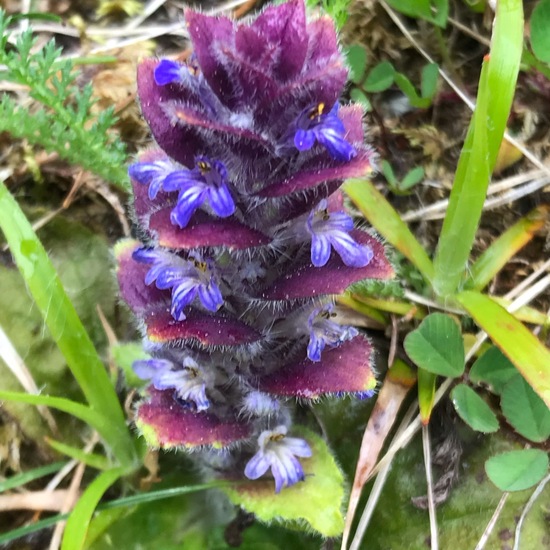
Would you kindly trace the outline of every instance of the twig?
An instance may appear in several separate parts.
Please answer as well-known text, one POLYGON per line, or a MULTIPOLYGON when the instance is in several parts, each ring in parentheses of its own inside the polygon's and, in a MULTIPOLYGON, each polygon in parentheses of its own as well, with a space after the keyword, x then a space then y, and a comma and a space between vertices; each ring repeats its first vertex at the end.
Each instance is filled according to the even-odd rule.
POLYGON ((488 47, 490 46, 490 39, 487 38, 481 35, 452 17, 448 17, 447 20, 450 23, 462 32, 475 39, 482 44, 488 47))
POLYGON ((537 269, 530 275, 505 295, 505 299, 513 299, 521 293, 527 288, 542 274, 550 269, 550 258, 537 269))
MULTIPOLYGON (((484 204, 484 209, 488 209, 495 208, 504 204, 510 203, 522 197, 532 193, 550 184, 550 176, 544 174, 539 170, 535 170, 530 172, 511 177, 501 181, 491 184, 488 189, 487 198, 484 204), (499 194, 506 190, 510 191, 490 200, 491 195, 499 194), (518 189, 514 189, 525 183, 527 184, 518 189)), ((407 222, 422 220, 434 220, 443 218, 449 203, 449 199, 444 199, 421 208, 417 210, 407 212, 400 217, 407 222)))
POLYGON ((431 550, 439 550, 437 520, 433 492, 433 479, 432 470, 431 449, 429 435, 429 425, 422 425, 422 435, 423 451, 425 467, 427 486, 428 506, 430 526, 430 542, 431 550))
POLYGON ((516 527, 515 533, 515 537, 513 550, 520 550, 520 542, 521 530, 526 517, 532 507, 537 499, 540 495, 550 480, 550 473, 538 484, 535 490, 529 499, 524 508, 521 515, 516 527))
MULTIPOLYGON (((63 500, 63 504, 61 508, 61 513, 67 513, 72 509, 78 499, 78 494, 86 466, 84 463, 80 463, 77 467, 69 487, 63 500)), ((49 547, 49 550, 58 550, 66 523, 65 520, 57 523, 52 536, 49 547)))
POLYGON ((0 512, 16 510, 31 510, 38 511, 59 512, 61 509, 61 504, 68 494, 69 490, 59 490, 57 491, 35 491, 16 494, 0 495, 0 512))
POLYGON ((474 550, 483 550, 501 513, 503 508, 510 493, 508 492, 504 492, 492 516, 474 550))

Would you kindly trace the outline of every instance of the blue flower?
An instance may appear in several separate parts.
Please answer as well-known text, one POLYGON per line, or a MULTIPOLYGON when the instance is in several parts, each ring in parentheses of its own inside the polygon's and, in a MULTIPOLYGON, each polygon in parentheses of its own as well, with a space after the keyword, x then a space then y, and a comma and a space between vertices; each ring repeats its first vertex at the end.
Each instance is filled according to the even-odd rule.
POLYGON ((139 248, 133 254, 133 258, 142 263, 153 263, 152 267, 145 276, 145 283, 149 285, 155 282, 158 289, 172 289, 172 301, 171 314, 178 322, 186 319, 183 309, 191 304, 194 300, 198 296, 203 307, 210 311, 216 312, 223 304, 223 298, 212 269, 211 262, 205 261, 198 255, 190 256, 188 260, 183 259, 170 253, 143 248, 139 248))
POLYGON ((287 430, 286 426, 279 426, 274 429, 263 431, 258 438, 259 450, 248 462, 245 468, 245 476, 253 480, 257 479, 266 473, 269 468, 275 480, 275 492, 279 493, 283 487, 288 487, 300 481, 304 481, 305 477, 302 466, 296 457, 312 457, 312 451, 306 441, 298 438, 286 437, 287 430))
POLYGON ((202 411, 208 409, 210 403, 206 395, 206 389, 207 381, 203 372, 195 361, 191 357, 186 357, 183 361, 183 369, 177 369, 172 361, 161 359, 138 360, 133 363, 133 369, 140 378, 146 380, 151 380, 154 387, 158 390, 174 389, 177 396, 184 401, 194 403, 197 411, 202 411))
POLYGON ((265 393, 258 391, 251 391, 244 397, 242 405, 242 412, 250 416, 269 416, 280 411, 280 402, 275 398, 265 393))
POLYGON ((154 162, 148 162, 136 163, 129 166, 128 171, 131 178, 143 185, 149 185, 148 195, 151 200, 155 199, 158 193, 163 187, 164 180, 168 175, 174 171, 174 166, 172 162, 165 160, 159 160, 154 162))
POLYGON ((354 338, 359 332, 353 327, 339 325, 330 319, 335 316, 333 304, 327 304, 324 306, 313 310, 308 319, 308 325, 310 337, 307 349, 307 356, 311 361, 318 362, 321 360, 321 354, 326 345, 335 347, 347 340, 354 338))
POLYGON ((327 200, 322 200, 314 211, 310 213, 306 223, 307 230, 312 239, 311 260, 314 266, 321 267, 328 263, 331 253, 332 246, 340 256, 345 265, 352 267, 364 267, 369 264, 373 256, 373 252, 370 247, 356 243, 349 233, 354 227, 353 221, 350 216, 342 212, 327 212, 327 200))
POLYGON ((337 101, 331 110, 328 114, 324 114, 325 104, 321 103, 315 107, 304 110, 298 117, 295 124, 297 128, 294 137, 294 145, 300 151, 305 151, 311 149, 317 142, 324 146, 333 158, 340 161, 350 161, 357 154, 355 149, 344 137, 346 132, 342 121, 338 116, 339 105, 337 101))
POLYGON ((154 79, 157 85, 162 86, 177 82, 183 81, 185 79, 185 75, 189 72, 188 68, 184 65, 167 59, 162 59, 155 69, 154 74, 154 79))
POLYGON ((164 181, 164 191, 179 191, 178 202, 171 214, 171 220, 173 224, 183 228, 187 226, 194 212, 207 201, 215 214, 221 217, 231 216, 235 211, 235 203, 228 187, 227 171, 223 163, 219 161, 210 161, 206 156, 196 157, 195 169, 185 169, 172 172, 164 181))

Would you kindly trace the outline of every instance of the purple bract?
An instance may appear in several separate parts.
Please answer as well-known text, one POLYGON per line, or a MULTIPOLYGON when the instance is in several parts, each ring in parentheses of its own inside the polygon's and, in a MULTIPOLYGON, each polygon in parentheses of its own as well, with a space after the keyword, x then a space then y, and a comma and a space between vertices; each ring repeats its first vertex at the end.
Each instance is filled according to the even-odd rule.
POLYGON ((368 397, 376 384, 372 369, 372 348, 367 338, 352 327, 339 325, 334 318, 334 296, 363 279, 388 279, 394 275, 381 243, 371 234, 354 226, 338 190, 345 178, 364 176, 369 170, 373 152, 364 143, 361 108, 338 103, 348 74, 337 44, 333 21, 325 17, 307 22, 303 0, 293 0, 267 9, 246 24, 189 10, 184 14, 194 51, 188 63, 147 59, 138 67, 138 89, 142 111, 155 139, 156 147, 142 153, 128 171, 133 184, 135 216, 143 242, 125 241, 117 246, 117 273, 123 299, 136 314, 152 358, 134 363, 136 374, 150 383, 137 412, 137 424, 152 446, 188 449, 204 465, 229 478, 273 476, 276 492, 305 479, 300 460, 312 456, 307 441, 292 436, 292 405, 296 398, 313 400, 326 395, 368 397))

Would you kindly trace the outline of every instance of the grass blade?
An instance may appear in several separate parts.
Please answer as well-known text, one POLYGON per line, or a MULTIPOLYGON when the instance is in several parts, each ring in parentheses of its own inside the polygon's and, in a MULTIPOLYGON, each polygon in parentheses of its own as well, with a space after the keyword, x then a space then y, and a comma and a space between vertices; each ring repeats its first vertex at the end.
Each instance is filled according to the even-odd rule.
POLYGON ((371 182, 365 179, 350 179, 344 184, 343 189, 366 218, 381 235, 415 265, 428 282, 433 278, 433 266, 426 252, 400 217, 398 213, 384 197, 379 193, 371 182))
POLYGON ((10 477, 10 478, 0 482, 0 493, 19 487, 40 478, 54 473, 60 470, 67 462, 56 462, 39 468, 10 477))
POLYGON ((7 400, 35 405, 45 405, 62 411, 78 418, 100 433, 105 430, 109 422, 108 418, 96 412, 88 406, 76 402, 66 398, 57 397, 42 395, 27 394, 22 392, 16 392, 0 390, 0 400, 7 400))
POLYGON ((468 289, 482 290, 518 251, 529 242, 544 225, 547 219, 550 209, 546 204, 536 208, 508 229, 486 249, 470 268, 469 280, 466 284, 468 289))
POLYGON ((106 470, 111 467, 109 460, 104 456, 85 451, 79 448, 69 445, 63 443, 50 438, 46 438, 46 443, 58 452, 85 464, 90 467, 100 470, 106 470))
POLYGON ((522 4, 520 0, 502 0, 498 2, 490 54, 483 63, 475 112, 461 154, 434 262, 435 277, 432 284, 437 295, 443 297, 453 294, 458 288, 464 272, 479 223, 489 181, 505 131, 514 93, 523 47, 523 21, 522 4))
MULTIPOLYGON (((228 483, 226 482, 215 481, 210 483, 173 488, 169 489, 137 494, 130 497, 125 497, 101 504, 95 509, 98 511, 117 508, 135 506, 141 504, 192 493, 219 487, 228 483)), ((0 535, 0 544, 5 544, 22 537, 52 526, 59 522, 67 519, 70 514, 59 514, 48 518, 44 519, 23 527, 12 530, 7 533, 0 535)))
POLYGON ((127 468, 121 467, 102 472, 86 489, 73 510, 70 515, 65 530, 61 550, 81 550, 83 549, 89 524, 100 500, 106 491, 122 476, 128 472, 127 468))
POLYGON ((516 367, 533 389, 544 401, 550 408, 550 350, 543 345, 525 326, 489 297, 473 291, 465 291, 456 296, 457 300, 489 336, 493 342, 516 367))
POLYGON ((109 422, 105 423, 100 433, 122 465, 137 464, 135 447, 117 396, 102 362, 63 287, 56 272, 43 247, 21 209, 2 182, 0 182, 0 227, 6 238, 13 257, 52 335, 92 409, 108 418, 109 422))

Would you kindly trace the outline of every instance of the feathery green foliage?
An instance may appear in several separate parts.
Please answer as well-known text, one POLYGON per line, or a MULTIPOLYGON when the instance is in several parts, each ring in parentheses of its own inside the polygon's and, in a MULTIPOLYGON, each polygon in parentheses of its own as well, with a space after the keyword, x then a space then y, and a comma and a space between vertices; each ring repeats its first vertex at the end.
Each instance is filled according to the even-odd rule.
POLYGON ((30 30, 23 32, 11 45, 9 27, 12 19, 0 11, 0 79, 28 87, 28 96, 38 102, 24 106, 5 91, 0 98, 0 131, 6 131, 16 137, 27 139, 31 144, 43 147, 46 151, 58 153, 60 157, 72 164, 79 165, 121 188, 127 189, 126 158, 126 147, 110 129, 116 121, 114 110, 110 108, 96 115, 91 111, 95 101, 92 97, 92 85, 87 83, 82 89, 76 82, 78 75, 71 60, 61 60, 61 49, 56 48, 54 41, 48 42, 45 47, 35 52, 36 41, 30 30))

